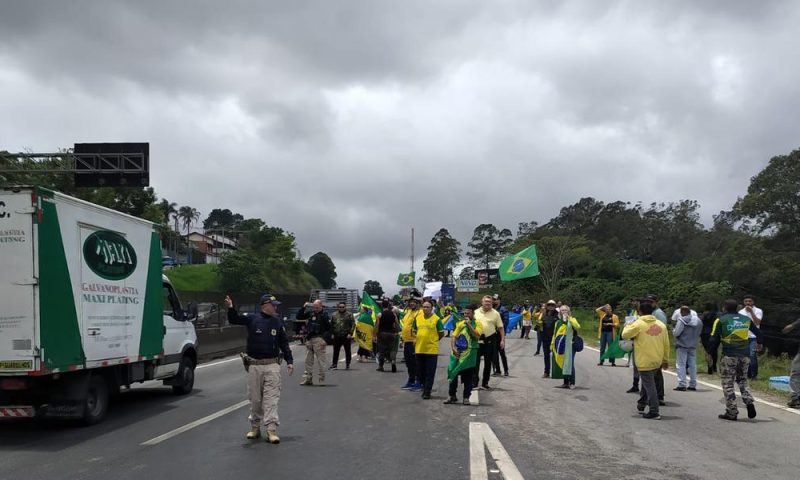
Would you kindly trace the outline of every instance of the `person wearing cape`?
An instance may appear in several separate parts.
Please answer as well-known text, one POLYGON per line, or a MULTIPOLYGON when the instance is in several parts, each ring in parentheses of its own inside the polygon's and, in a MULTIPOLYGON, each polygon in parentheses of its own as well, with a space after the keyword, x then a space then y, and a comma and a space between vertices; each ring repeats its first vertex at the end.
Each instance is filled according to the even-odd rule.
POLYGON ((574 387, 575 382, 573 340, 574 335, 578 334, 580 325, 575 317, 571 316, 571 311, 568 306, 562 305, 559 310, 559 317, 555 325, 555 331, 551 343, 552 361, 551 374, 553 379, 564 379, 564 384, 560 387, 565 388, 574 387))
MULTIPOLYGON (((469 305, 464 308, 464 318, 457 321, 451 340, 451 353, 448 367, 449 397, 444 404, 454 404, 458 402, 457 393, 459 376, 464 389, 463 404, 469 406, 471 393, 474 383, 479 345, 478 341, 483 331, 482 324, 474 319, 474 312, 478 306, 469 305)), ((455 318, 457 314, 453 312, 452 314, 455 318)))

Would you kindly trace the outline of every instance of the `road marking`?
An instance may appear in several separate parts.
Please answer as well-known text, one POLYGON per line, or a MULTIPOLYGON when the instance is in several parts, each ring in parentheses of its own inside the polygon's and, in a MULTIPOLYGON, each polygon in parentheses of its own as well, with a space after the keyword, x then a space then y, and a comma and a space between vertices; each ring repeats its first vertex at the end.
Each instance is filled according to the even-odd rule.
POLYGON ((470 447, 470 480, 488 480, 488 473, 484 448, 485 445, 505 480, 525 480, 498 439, 487 423, 471 422, 469 425, 470 447))
POLYGON ((178 428, 164 434, 141 443, 142 446, 153 446, 194 428, 219 418, 250 404, 249 400, 245 400, 212 414, 197 420, 178 428))
POLYGON ((200 369, 208 367, 216 366, 218 365, 228 363, 241 358, 237 356, 235 357, 234 357, 219 361, 211 363, 203 364, 197 366, 196 369, 200 369))
MULTIPOLYGON (((800 415, 800 410, 792 409, 782 405, 766 400, 754 396, 754 401, 767 405, 792 414, 800 415)), ((722 391, 722 387, 718 385, 714 384, 698 379, 697 383, 710 388, 722 391)), ((677 377, 677 373, 667 370, 663 370, 664 373, 677 377)), ((599 349, 587 346, 585 348, 599 353, 599 349)))

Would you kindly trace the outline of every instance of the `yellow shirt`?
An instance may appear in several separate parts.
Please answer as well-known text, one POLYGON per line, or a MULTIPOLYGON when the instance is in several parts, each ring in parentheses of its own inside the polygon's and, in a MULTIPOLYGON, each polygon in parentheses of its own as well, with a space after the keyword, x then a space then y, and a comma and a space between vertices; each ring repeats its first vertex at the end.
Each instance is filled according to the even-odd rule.
POLYGON ((500 314, 493 308, 486 312, 481 307, 474 312, 475 318, 481 323, 483 334, 486 338, 490 337, 496 333, 497 329, 503 329, 504 327, 500 314))
POLYGON ((412 330, 412 324, 414 323, 414 319, 418 316, 422 316, 422 309, 413 310, 407 309, 404 313, 402 320, 402 325, 401 338, 403 342, 415 342, 415 336, 412 330))
POLYGON ((439 332, 444 332, 443 324, 440 317, 435 314, 431 314, 431 316, 426 318, 422 315, 418 315, 415 322, 413 322, 412 329, 416 334, 415 349, 415 353, 420 354, 431 354, 436 355, 439 351, 439 332))

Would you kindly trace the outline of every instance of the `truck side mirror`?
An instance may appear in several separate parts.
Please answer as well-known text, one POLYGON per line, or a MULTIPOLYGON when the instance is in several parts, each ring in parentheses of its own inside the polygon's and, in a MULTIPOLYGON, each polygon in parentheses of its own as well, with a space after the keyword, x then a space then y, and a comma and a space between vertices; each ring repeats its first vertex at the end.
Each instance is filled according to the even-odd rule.
POLYGON ((198 306, 196 302, 191 302, 187 305, 187 309, 184 315, 184 320, 189 321, 196 321, 198 317, 198 306))

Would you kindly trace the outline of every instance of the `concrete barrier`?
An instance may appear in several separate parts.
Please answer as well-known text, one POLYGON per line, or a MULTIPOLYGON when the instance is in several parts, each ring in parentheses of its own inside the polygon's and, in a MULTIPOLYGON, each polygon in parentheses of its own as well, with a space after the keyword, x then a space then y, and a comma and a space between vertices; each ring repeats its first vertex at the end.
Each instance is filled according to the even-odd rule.
POLYGON ((245 328, 241 326, 226 326, 224 327, 201 328, 197 329, 198 343, 198 355, 201 362, 234 354, 245 351, 247 333, 245 328))

